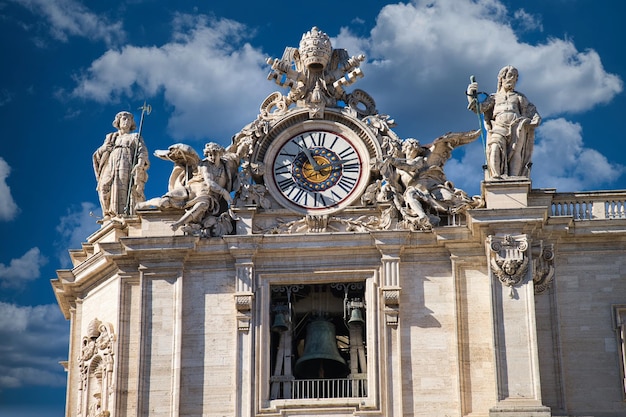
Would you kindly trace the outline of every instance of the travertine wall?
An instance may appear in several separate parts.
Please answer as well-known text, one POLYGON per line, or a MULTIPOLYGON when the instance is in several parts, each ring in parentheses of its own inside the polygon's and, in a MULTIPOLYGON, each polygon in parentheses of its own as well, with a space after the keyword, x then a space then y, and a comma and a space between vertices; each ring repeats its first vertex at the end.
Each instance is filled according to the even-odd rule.
POLYGON ((485 240, 505 230, 520 234, 529 222, 492 226, 479 216, 502 216, 502 212, 476 212, 476 220, 467 227, 444 228, 429 232, 342 233, 251 236, 203 239, 183 236, 161 237, 164 230, 153 217, 147 224, 134 226, 120 239, 101 231, 99 245, 86 245, 74 271, 59 272, 62 284, 54 284, 63 310, 72 323, 68 386, 68 416, 81 415, 80 372, 77 359, 93 318, 111 324, 115 334, 114 383, 108 392, 111 416, 215 416, 352 415, 429 417, 434 416, 540 416, 551 415, 610 417, 626 416, 612 304, 626 304, 626 235, 597 233, 607 226, 593 222, 524 235, 531 244, 555 244, 554 283, 542 294, 533 294, 531 265, 523 282, 509 288, 492 275, 485 240), (312 399, 299 405, 293 400, 268 400, 269 287, 277 284, 343 281, 366 282, 368 361, 373 390, 363 401, 328 401, 319 407, 312 399), (236 305, 234 296, 250 286, 250 311, 236 305), (398 306, 384 297, 399 289, 398 306), (540 395, 532 391, 540 386, 540 395))
MULTIPOLYGON (((626 407, 620 373, 620 360, 617 347, 618 342, 613 317, 612 305, 626 303, 626 242, 623 237, 605 238, 600 239, 590 236, 586 239, 564 239, 558 244, 555 271, 555 280, 552 294, 546 294, 556 306, 552 320, 558 348, 552 348, 545 330, 541 342, 542 353, 552 351, 556 357, 552 361, 546 360, 546 364, 557 363, 561 378, 551 376, 552 366, 546 370, 546 392, 553 392, 548 404, 558 410, 562 403, 566 411, 575 410, 578 415, 613 416, 626 415, 626 407), (561 398, 554 396, 559 393, 561 398)), ((536 318, 539 323, 550 320, 544 313, 536 318)))
POLYGON ((193 268, 185 271, 184 284, 183 329, 181 385, 181 400, 180 415, 233 415, 236 398, 236 385, 235 374, 237 354, 235 337, 237 329, 233 302, 234 284, 234 267, 220 264, 215 268, 195 264, 193 268))

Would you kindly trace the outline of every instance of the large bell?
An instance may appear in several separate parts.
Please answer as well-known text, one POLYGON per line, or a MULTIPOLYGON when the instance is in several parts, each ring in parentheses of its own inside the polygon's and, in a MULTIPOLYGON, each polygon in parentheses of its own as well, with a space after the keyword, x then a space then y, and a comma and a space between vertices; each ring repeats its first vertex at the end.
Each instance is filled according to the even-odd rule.
POLYGON ((294 372, 295 376, 306 379, 329 378, 342 378, 348 375, 349 369, 346 362, 341 356, 338 350, 335 331, 335 327, 332 323, 325 320, 318 319, 310 322, 307 327, 307 331, 303 355, 296 361, 294 372))

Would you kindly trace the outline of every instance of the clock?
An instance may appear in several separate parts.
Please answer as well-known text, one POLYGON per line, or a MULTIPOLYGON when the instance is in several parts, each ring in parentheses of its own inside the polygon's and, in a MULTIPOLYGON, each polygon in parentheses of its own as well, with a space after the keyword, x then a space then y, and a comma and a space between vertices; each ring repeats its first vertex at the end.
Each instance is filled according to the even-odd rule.
POLYGON ((359 136, 346 129, 312 128, 304 127, 295 131, 289 130, 275 138, 266 155, 266 184, 268 189, 283 206, 298 212, 309 214, 327 214, 340 210, 353 203, 363 192, 369 179, 369 153, 359 136))

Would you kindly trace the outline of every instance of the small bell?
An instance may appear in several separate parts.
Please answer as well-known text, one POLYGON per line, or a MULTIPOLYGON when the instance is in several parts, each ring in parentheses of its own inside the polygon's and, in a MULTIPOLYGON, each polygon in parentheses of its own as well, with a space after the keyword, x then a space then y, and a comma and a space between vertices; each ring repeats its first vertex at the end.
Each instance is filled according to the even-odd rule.
POLYGON ((271 331, 274 332, 280 333, 288 330, 288 326, 285 317, 284 313, 278 312, 275 316, 273 326, 272 324, 271 331))
POLYGON ((363 325, 364 321, 361 310, 360 308, 353 308, 351 312, 351 316, 349 320, 348 321, 348 325, 363 325))

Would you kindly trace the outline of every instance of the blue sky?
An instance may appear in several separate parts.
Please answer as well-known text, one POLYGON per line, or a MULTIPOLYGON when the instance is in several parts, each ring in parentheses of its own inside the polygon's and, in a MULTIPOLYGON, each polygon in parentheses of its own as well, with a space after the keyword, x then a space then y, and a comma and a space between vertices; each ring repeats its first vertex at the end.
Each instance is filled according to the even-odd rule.
MULTIPOLYGON (((256 117, 261 101, 278 86, 267 80, 266 57, 281 57, 285 46, 297 47, 302 34, 316 25, 331 36, 334 48, 346 48, 351 55, 364 54, 368 57, 362 67, 365 77, 352 86, 372 94, 381 113, 390 115, 397 123, 396 131, 402 138, 415 137, 425 144, 446 132, 476 129, 477 116, 467 111, 464 92, 471 74, 476 76, 481 91, 494 92, 499 68, 514 64, 521 74, 517 88, 535 104, 544 120, 537 133, 532 179, 534 188, 555 188, 560 192, 607 189, 626 189, 626 132, 621 125, 626 107, 623 82, 626 78, 626 57, 620 44, 625 37, 626 2, 616 1, 575 0, 436 0, 395 3, 383 1, 315 1, 312 8, 301 8, 300 3, 278 1, 176 2, 157 0, 86 2, 75 0, 0 0, 0 53, 3 63, 0 67, 0 233, 4 238, 0 243, 0 417, 62 416, 65 402, 65 374, 58 362, 67 359, 69 323, 62 317, 49 282, 56 270, 69 267, 68 248, 77 248, 98 226, 90 213, 99 211, 91 155, 111 130, 114 115, 121 110, 137 111, 146 99, 154 110, 146 119, 143 134, 150 152, 182 141, 201 151, 206 141, 228 144, 231 136, 256 117)), ((446 168, 449 178, 472 195, 479 192, 483 152, 478 141, 456 152, 446 168)), ((145 193, 148 198, 164 194, 171 165, 153 157, 145 193)))

